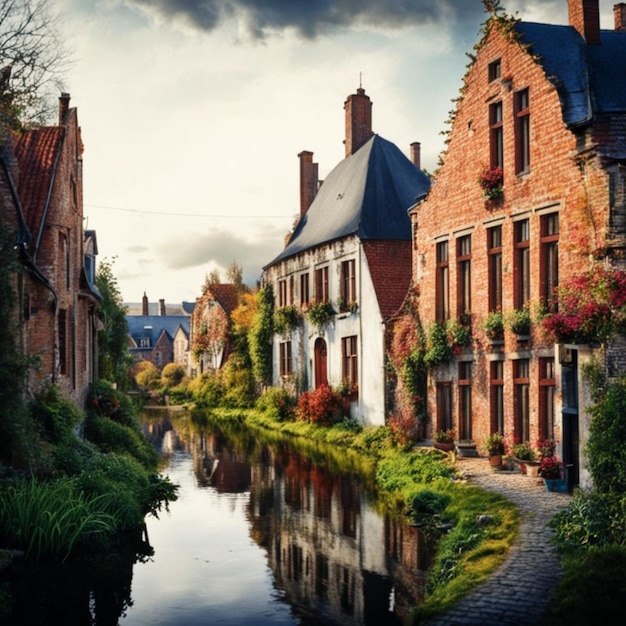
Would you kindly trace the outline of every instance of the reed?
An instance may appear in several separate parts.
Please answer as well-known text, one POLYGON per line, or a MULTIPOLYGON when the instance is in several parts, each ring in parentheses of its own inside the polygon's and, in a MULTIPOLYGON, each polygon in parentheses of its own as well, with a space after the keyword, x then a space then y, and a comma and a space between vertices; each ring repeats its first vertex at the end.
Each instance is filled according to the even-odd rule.
POLYGON ((8 486, 0 495, 0 542, 3 546, 24 551, 24 559, 30 562, 39 562, 45 560, 65 562, 77 547, 78 543, 99 535, 113 532, 115 525, 115 518, 101 509, 101 496, 89 497, 78 490, 72 480, 64 479, 52 482, 39 482, 32 478, 8 486))

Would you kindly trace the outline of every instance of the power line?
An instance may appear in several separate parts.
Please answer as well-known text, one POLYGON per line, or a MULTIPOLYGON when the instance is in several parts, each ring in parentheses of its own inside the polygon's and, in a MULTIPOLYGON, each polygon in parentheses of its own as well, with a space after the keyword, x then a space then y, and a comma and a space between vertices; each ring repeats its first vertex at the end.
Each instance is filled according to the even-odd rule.
POLYGON ((86 204, 83 206, 87 207, 141 214, 147 214, 165 216, 185 217, 204 218, 210 219, 215 218, 243 218, 248 219, 269 218, 287 218, 293 216, 285 215, 212 215, 193 213, 167 212, 148 210, 126 208, 103 205, 86 204))

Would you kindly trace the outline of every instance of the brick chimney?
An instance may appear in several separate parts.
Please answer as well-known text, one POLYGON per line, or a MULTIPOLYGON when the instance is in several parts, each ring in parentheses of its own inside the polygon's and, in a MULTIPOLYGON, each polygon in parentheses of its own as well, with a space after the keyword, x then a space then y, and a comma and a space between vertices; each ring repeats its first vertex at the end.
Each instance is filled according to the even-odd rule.
POLYGON ((599 0, 568 0, 568 6, 569 24, 575 28, 585 40, 587 44, 596 45, 600 45, 600 25, 599 0))
POLYGON ((66 121, 67 114, 69 109, 70 98, 70 94, 63 92, 59 98, 59 126, 65 125, 66 121))
POLYGON ((410 144, 410 156, 411 160, 416 167, 416 168, 421 170, 421 146, 420 142, 414 142, 410 144))
POLYGON ((303 151, 298 154, 300 161, 300 216, 302 217, 308 210, 316 196, 318 185, 318 164, 313 162, 313 152, 307 151, 303 151))
POLYGON ((344 142, 345 146, 345 157, 353 154, 373 136, 372 127, 372 103, 362 87, 358 87, 357 93, 349 96, 344 104, 345 118, 346 137, 344 142))
POLYGON ((142 315, 145 316, 149 315, 149 307, 148 298, 145 292, 144 293, 142 300, 142 315))
POLYGON ((613 6, 615 29, 617 31, 622 31, 626 30, 626 3, 620 3, 613 6))
POLYGON ((167 315, 166 311, 165 300, 163 299, 159 299, 159 316, 165 316, 167 315))

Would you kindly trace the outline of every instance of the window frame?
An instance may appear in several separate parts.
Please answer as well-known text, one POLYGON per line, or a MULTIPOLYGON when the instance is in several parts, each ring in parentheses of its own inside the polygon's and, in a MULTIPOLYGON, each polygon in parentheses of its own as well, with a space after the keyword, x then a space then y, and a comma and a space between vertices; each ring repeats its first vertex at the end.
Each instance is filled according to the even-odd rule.
POLYGON ((354 258, 341 262, 341 276, 340 289, 341 307, 343 311, 348 310, 350 306, 356 302, 356 262, 354 258))
POLYGON ((315 269, 315 302, 320 303, 324 303, 329 302, 329 268, 327 264, 325 266, 315 269))
POLYGON ((500 167, 504 168, 504 117, 503 102, 500 100, 489 105, 489 114, 490 164, 491 168, 500 167))
POLYGON ((450 317, 450 295, 449 297, 450 283, 449 252, 449 240, 437 242, 436 247, 436 283, 435 288, 436 310, 436 318, 438 322, 446 322, 450 317))
POLYGON ((540 256, 541 272, 540 295, 547 307, 549 311, 554 312, 557 310, 557 303, 556 292, 559 282, 559 256, 558 252, 559 236, 559 213, 555 212, 540 216, 540 256))
POLYGON ((472 305, 471 274, 472 246, 472 238, 470 233, 457 238, 456 243, 457 261, 457 318, 463 320, 466 316, 471 314, 472 305))
POLYGON ((502 231, 502 225, 497 225, 487 229, 488 280, 488 302, 489 312, 502 311, 503 295, 503 262, 502 231))
POLYGON ((525 88, 516 92, 514 96, 515 134, 515 158, 516 174, 520 175, 529 173, 530 169, 530 150, 531 146, 530 137, 530 110, 529 89, 525 88))
POLYGON ((514 232, 514 276, 515 280, 514 297, 514 307, 519 310, 523 308, 530 300, 531 290, 530 255, 530 220, 527 218, 515 222, 513 230, 514 232))

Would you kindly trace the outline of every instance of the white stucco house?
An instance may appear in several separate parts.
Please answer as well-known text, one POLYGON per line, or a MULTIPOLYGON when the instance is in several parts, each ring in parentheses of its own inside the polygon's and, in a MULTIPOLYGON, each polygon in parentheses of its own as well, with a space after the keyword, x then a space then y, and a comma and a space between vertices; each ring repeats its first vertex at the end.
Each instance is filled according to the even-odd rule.
POLYGON ((276 312, 284 311, 299 318, 301 322, 275 333, 273 345, 273 385, 296 384, 300 389, 309 390, 327 384, 334 387, 350 384, 350 416, 364 424, 380 425, 385 423, 385 323, 400 307, 409 289, 411 280, 411 225, 407 211, 430 187, 430 180, 419 168, 419 143, 412 144, 410 159, 395 145, 372 132, 371 120, 372 104, 364 89, 360 88, 345 101, 346 124, 345 157, 320 184, 312 152, 300 152, 300 184, 301 206, 300 218, 282 251, 264 269, 261 283, 273 286, 276 312), (326 323, 319 316, 332 311, 326 323), (319 314, 316 322, 311 319, 315 311, 319 314))

